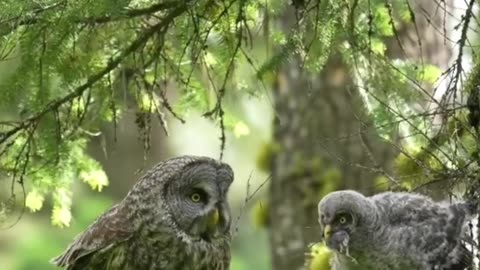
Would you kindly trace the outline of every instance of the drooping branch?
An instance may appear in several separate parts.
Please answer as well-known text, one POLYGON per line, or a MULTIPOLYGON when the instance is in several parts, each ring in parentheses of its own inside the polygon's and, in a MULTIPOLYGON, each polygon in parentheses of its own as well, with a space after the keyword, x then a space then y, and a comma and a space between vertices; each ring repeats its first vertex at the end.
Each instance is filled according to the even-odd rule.
POLYGON ((177 5, 178 1, 168 1, 166 2, 158 3, 148 7, 140 9, 129 9, 124 11, 123 14, 119 15, 112 16, 108 15, 107 16, 99 17, 83 18, 76 21, 76 22, 81 23, 96 23, 98 24, 111 22, 125 19, 129 19, 142 16, 149 15, 153 14, 160 11, 169 9, 177 5))
POLYGON ((233 72, 235 59, 240 50, 244 34, 244 30, 248 32, 248 28, 245 17, 244 11, 245 5, 245 0, 240 5, 238 15, 236 19, 236 37, 237 41, 236 43, 226 71, 222 85, 217 93, 217 102, 214 108, 210 111, 203 114, 204 117, 210 117, 215 114, 217 114, 220 120, 220 129, 221 133, 220 138, 220 154, 219 159, 222 160, 225 147, 226 143, 224 110, 223 107, 222 102, 225 95, 227 82, 233 72))
POLYGON ((156 34, 162 33, 164 34, 174 19, 182 14, 187 10, 188 1, 177 5, 172 11, 156 24, 148 28, 140 34, 137 37, 128 47, 110 61, 103 69, 89 77, 85 83, 77 87, 71 92, 63 97, 53 101, 46 105, 43 109, 22 121, 17 123, 16 127, 0 134, 0 144, 2 144, 19 132, 27 128, 38 121, 48 113, 56 110, 63 105, 81 96, 86 90, 91 88, 96 83, 102 79, 107 74, 117 68, 122 61, 143 46, 150 38, 156 34))
POLYGON ((469 29, 470 21, 473 15, 473 7, 475 3, 475 0, 470 0, 466 11, 462 18, 463 24, 461 32, 461 36, 458 42, 459 47, 458 51, 458 55, 454 64, 455 73, 453 78, 448 85, 449 87, 445 93, 442 98, 446 101, 450 95, 456 95, 457 91, 458 84, 461 79, 461 75, 463 71, 462 61, 464 53, 464 49, 468 39, 467 35, 469 29), (453 84, 452 88, 450 86, 453 84))
MULTIPOLYGON (((144 16, 153 14, 162 11, 177 7, 179 2, 175 1, 166 1, 168 2, 157 3, 145 8, 133 9, 126 9, 118 15, 109 15, 97 17, 93 17, 79 18, 74 20, 74 23, 83 24, 99 24, 112 22, 144 16)), ((22 16, 18 16, 0 21, 0 37, 9 34, 18 29, 18 27, 32 25, 42 22, 41 17, 43 13, 50 11, 63 6, 66 1, 61 1, 57 3, 31 12, 30 14, 22 16)))

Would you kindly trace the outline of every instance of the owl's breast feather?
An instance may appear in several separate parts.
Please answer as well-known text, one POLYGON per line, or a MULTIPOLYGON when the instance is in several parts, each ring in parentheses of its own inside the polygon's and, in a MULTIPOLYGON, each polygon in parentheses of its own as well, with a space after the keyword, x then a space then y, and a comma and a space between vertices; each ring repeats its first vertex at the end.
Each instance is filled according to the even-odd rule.
POLYGON ((151 269, 174 270, 201 270, 205 269, 218 270, 225 270, 229 269, 230 253, 229 237, 227 236, 216 239, 209 243, 202 241, 193 240, 184 235, 183 237, 171 231, 168 230, 163 232, 149 233, 143 233, 143 237, 134 239, 128 244, 131 254, 136 254, 133 259, 141 262, 135 264, 135 269, 151 269))

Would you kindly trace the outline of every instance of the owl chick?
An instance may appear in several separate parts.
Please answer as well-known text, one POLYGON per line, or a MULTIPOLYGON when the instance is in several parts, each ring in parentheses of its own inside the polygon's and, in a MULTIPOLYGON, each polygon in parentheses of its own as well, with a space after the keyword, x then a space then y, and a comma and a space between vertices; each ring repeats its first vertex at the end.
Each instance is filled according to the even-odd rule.
POLYGON ((466 249, 464 241, 467 236, 467 224, 472 218, 474 207, 466 203, 457 203, 435 202, 429 198, 419 194, 386 192, 368 198, 357 192, 349 190, 331 192, 321 200, 318 206, 319 220, 325 243, 335 253, 331 261, 332 269, 339 270, 451 270, 470 269, 472 254, 466 249))
POLYGON ((143 176, 120 203, 116 204, 102 215, 85 231, 76 238, 63 254, 52 260, 53 264, 71 270, 92 270, 133 269, 184 270, 220 270, 229 269, 231 232, 230 231, 230 210, 227 201, 227 191, 234 178, 231 166, 207 157, 182 156, 159 163, 143 176))

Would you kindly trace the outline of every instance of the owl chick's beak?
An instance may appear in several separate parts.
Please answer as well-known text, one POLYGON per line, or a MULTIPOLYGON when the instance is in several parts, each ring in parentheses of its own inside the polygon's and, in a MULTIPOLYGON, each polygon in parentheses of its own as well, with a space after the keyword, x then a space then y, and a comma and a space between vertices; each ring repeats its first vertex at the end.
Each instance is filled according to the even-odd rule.
POLYGON ((326 245, 328 247, 331 249, 338 251, 341 253, 346 253, 348 256, 348 248, 349 244, 350 236, 347 231, 340 229, 342 230, 333 229, 331 225, 328 224, 324 226, 323 233, 323 238, 326 245))
POLYGON ((323 236, 325 240, 325 241, 329 241, 330 237, 331 237, 332 231, 331 225, 326 225, 323 231, 323 236))

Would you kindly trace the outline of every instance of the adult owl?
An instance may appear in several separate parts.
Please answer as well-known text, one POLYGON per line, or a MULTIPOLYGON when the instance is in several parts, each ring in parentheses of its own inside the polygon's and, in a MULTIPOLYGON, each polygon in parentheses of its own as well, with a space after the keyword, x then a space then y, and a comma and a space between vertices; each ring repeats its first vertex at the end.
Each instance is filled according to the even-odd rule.
POLYGON ((319 221, 323 234, 323 238, 327 246, 335 252, 331 262, 333 270, 459 270, 468 269, 472 262, 472 254, 466 249, 464 240, 468 239, 467 224, 471 219, 475 208, 470 204, 460 202, 456 203, 436 202, 425 196, 418 194, 399 192, 387 192, 368 197, 354 191, 345 190, 330 193, 321 200, 318 205, 319 221))
POLYGON ((56 265, 71 270, 117 270, 222 270, 229 269, 231 232, 230 227, 230 212, 227 200, 227 191, 234 178, 232 169, 229 165, 207 157, 183 156, 167 160, 156 165, 143 176, 139 180, 120 203, 116 204, 102 215, 72 242, 63 254, 51 261, 56 265))

